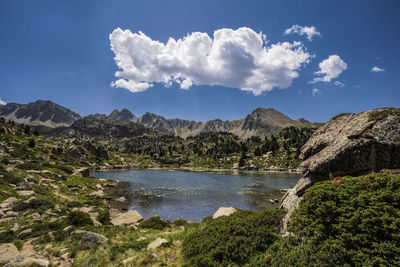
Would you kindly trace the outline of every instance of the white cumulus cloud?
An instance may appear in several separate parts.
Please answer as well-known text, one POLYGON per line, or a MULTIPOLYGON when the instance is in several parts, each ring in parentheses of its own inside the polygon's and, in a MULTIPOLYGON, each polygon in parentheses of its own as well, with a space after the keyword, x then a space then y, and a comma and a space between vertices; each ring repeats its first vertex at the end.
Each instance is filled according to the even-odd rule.
POLYGON ((315 96, 319 94, 321 94, 320 90, 316 88, 312 89, 312 95, 315 96))
POLYGON ((316 74, 321 76, 322 77, 317 77, 313 79, 310 83, 313 83, 321 81, 324 82, 329 82, 333 79, 337 78, 343 71, 347 69, 347 64, 337 55, 330 55, 328 58, 319 63, 319 66, 320 70, 314 73, 316 74))
POLYGON ((312 42, 312 38, 315 36, 320 36, 321 34, 321 33, 317 31, 316 27, 312 26, 311 27, 307 26, 302 26, 295 24, 297 25, 293 25, 292 27, 285 30, 284 34, 287 35, 295 33, 301 35, 307 35, 307 39, 312 42))
POLYGON ((371 69, 371 72, 384 72, 385 70, 385 69, 375 66, 371 69))
POLYGON ((151 38, 142 32, 134 33, 129 30, 115 29, 109 36, 112 50, 115 55, 114 59, 119 69, 115 74, 118 79, 110 84, 114 87, 126 88, 132 92, 139 92, 144 91, 150 87, 156 82, 170 86, 174 83, 179 84, 182 89, 188 89, 193 85, 218 85, 240 89, 258 95, 265 91, 269 91, 275 88, 286 88, 291 86, 293 80, 299 76, 298 71, 302 66, 310 61, 311 56, 304 48, 300 42, 286 42, 267 45, 266 36, 249 28, 243 27, 236 30, 223 28, 215 31, 212 38, 207 33, 195 32, 176 40, 171 37, 165 44, 151 38))
POLYGON ((0 98, 0 105, 5 105, 8 103, 6 102, 0 98))

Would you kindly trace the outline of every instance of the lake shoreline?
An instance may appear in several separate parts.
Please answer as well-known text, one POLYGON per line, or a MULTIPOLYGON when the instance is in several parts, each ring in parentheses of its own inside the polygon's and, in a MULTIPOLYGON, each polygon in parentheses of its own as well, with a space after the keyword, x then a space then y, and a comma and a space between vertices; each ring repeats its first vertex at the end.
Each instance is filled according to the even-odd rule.
POLYGON ((178 171, 201 172, 232 173, 230 174, 250 173, 258 174, 268 173, 296 173, 300 174, 303 172, 299 169, 272 169, 256 170, 252 170, 228 169, 217 168, 199 167, 161 167, 141 168, 126 166, 114 165, 116 166, 97 166, 93 168, 90 168, 90 171, 101 172, 122 171, 139 170, 159 170, 178 171))

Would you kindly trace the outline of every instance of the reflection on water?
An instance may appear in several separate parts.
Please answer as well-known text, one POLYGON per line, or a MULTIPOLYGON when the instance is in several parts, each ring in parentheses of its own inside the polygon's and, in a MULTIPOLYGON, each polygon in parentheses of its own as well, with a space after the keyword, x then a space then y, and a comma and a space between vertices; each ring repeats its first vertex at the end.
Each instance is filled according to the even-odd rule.
POLYGON ((299 178, 299 174, 277 173, 243 173, 239 174, 196 172, 157 170, 134 170, 132 171, 95 172, 90 175, 100 178, 123 181, 127 181, 131 183, 132 196, 132 209, 136 209, 146 218, 156 215, 172 221, 176 219, 181 218, 192 221, 199 221, 203 218, 213 214, 220 206, 232 206, 236 208, 256 210, 268 207, 269 203, 266 199, 278 197, 280 188, 288 188, 294 186, 299 178))

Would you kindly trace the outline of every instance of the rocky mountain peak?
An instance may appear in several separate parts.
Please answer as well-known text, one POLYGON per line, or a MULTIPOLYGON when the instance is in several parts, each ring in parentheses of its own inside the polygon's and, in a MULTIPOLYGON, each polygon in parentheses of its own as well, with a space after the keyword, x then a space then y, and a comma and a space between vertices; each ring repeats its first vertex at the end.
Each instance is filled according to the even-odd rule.
POLYGON ((119 111, 116 109, 110 113, 109 118, 117 120, 130 121, 136 118, 128 109, 124 108, 120 111, 119 111))

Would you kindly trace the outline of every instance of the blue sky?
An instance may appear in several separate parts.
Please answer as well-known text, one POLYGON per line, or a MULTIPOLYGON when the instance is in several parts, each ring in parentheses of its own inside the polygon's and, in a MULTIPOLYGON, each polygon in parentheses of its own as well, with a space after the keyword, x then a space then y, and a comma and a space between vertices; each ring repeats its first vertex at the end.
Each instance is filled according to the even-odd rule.
MULTIPOLYGON (((177 1, 148 0, 144 1, 70 1, 0 0, 0 28, 1 32, 0 53, 0 98, 6 102, 26 103, 40 99, 48 99, 65 106, 83 115, 94 113, 108 113, 115 109, 128 108, 138 116, 148 111, 171 118, 177 117, 196 120, 223 119, 234 119, 242 117, 258 107, 272 107, 295 119, 301 117, 314 121, 326 121, 333 115, 344 112, 355 112, 385 106, 400 107, 399 73, 400 44, 400 2, 395 0, 378 1, 284 1, 218 1, 214 0, 196 1, 181 0, 177 1), (241 81, 224 80, 222 76, 201 79, 189 75, 196 70, 196 65, 191 65, 182 79, 191 78, 195 84, 188 89, 181 89, 178 83, 167 86, 153 78, 159 73, 152 73, 151 87, 142 92, 132 92, 125 88, 111 87, 111 83, 120 79, 113 74, 119 69, 114 59, 115 53, 111 51, 109 35, 116 29, 129 30, 134 34, 141 31, 151 39, 166 44, 169 38, 179 39, 196 32, 206 33, 212 38, 215 31, 222 29, 230 29, 234 31, 243 26, 256 33, 261 32, 266 35, 267 43, 263 45, 267 48, 285 42, 302 42, 303 53, 309 54, 309 59, 293 70, 299 77, 290 79, 291 85, 284 89, 274 86, 256 95, 251 91, 244 91, 245 83, 241 81), (309 82, 318 77, 327 76, 314 74, 321 69, 319 64, 331 55, 337 55, 347 66, 339 75, 329 81, 309 82), (306 35, 293 34, 285 35, 285 30, 294 25, 314 26, 320 34, 309 41, 306 35), (374 65, 385 71, 371 72, 374 65), (223 86, 233 84, 239 88, 223 86), (339 80, 343 85, 336 85, 339 80), (222 85, 209 85, 215 83, 222 85)), ((232 72, 233 76, 243 74, 244 66, 232 72)), ((148 55, 144 52, 135 58, 139 61, 148 55)), ((278 66, 278 84, 283 84, 287 80, 281 80, 278 66)), ((139 47, 130 46, 132 53, 136 53, 139 47)), ((258 64, 257 69, 265 70, 265 66, 258 64)), ((126 74, 122 77, 129 80, 131 76, 126 74)), ((264 83, 256 80, 255 85, 264 83)))

